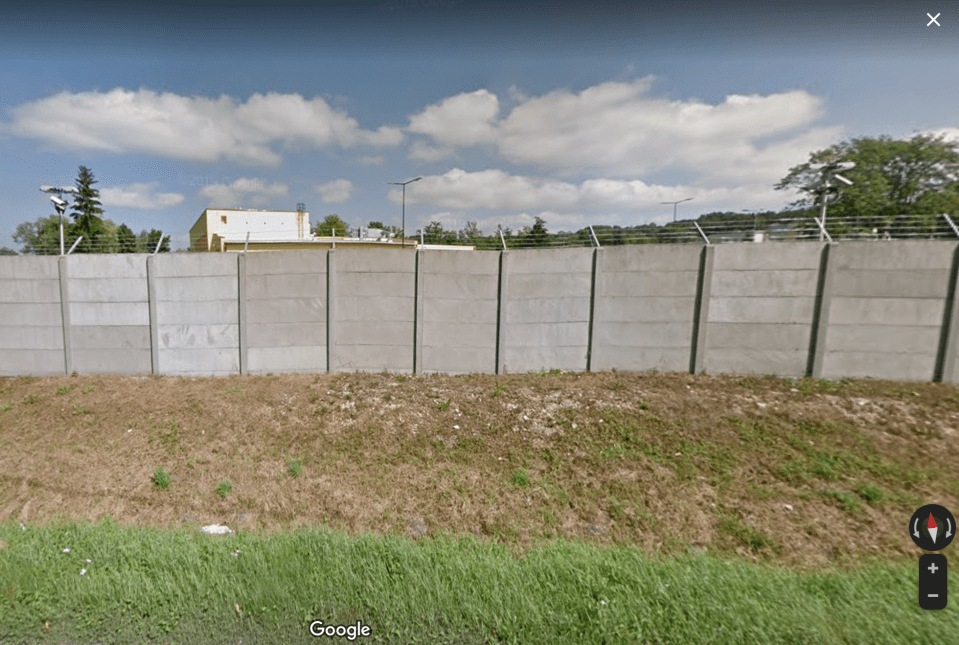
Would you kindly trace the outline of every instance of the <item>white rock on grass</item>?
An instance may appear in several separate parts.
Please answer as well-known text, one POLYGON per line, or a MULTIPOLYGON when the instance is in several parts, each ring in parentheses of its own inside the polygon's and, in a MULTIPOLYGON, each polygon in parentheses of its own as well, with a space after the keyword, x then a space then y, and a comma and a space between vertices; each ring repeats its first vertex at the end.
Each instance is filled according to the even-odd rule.
POLYGON ((212 535, 233 535, 234 531, 228 527, 224 525, 213 524, 200 528, 201 532, 212 535))

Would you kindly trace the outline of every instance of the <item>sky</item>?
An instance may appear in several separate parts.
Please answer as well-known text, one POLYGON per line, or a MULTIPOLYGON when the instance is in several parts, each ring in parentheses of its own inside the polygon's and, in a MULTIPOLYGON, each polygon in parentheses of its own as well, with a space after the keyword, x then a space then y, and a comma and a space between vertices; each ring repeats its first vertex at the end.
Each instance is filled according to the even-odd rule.
POLYGON ((517 230, 542 217, 551 232, 577 230, 590 224, 631 225, 672 221, 672 201, 693 198, 677 206, 680 220, 718 211, 743 212, 782 209, 798 197, 773 186, 813 152, 855 137, 887 135, 899 139, 930 132, 958 140, 959 2, 578 2, 439 0, 376 0, 369 2, 185 2, 5 0, 0 26, 0 247, 21 248, 11 238, 18 224, 55 213, 40 185, 74 186, 79 166, 88 166, 97 179, 106 218, 135 230, 158 228, 170 235, 174 250, 188 246, 189 230, 205 208, 294 209, 303 202, 315 223, 334 212, 351 225, 403 225, 400 182, 423 177, 405 189, 405 229, 410 236, 433 220, 455 230, 474 220, 486 234, 501 226, 517 230))

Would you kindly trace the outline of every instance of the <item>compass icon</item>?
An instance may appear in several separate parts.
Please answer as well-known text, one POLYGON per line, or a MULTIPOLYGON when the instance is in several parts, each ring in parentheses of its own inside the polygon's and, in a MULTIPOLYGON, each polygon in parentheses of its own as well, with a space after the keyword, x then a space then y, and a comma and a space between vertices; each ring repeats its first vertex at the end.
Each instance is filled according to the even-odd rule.
POLYGON ((956 529, 955 519, 949 510, 939 505, 929 504, 918 509, 911 517, 909 523, 910 537, 917 546, 927 551, 939 551, 947 547, 953 540, 956 529))

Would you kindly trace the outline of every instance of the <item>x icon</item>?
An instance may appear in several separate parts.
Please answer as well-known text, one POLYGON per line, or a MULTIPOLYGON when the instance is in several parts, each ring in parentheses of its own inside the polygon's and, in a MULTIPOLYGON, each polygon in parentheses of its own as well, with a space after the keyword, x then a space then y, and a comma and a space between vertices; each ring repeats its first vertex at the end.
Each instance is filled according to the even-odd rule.
POLYGON ((937 19, 941 14, 941 12, 936 14, 937 15, 933 17, 931 14, 927 13, 927 16, 931 19, 929 23, 927 23, 927 27, 932 25, 934 22, 936 26, 942 26, 938 23, 937 19))

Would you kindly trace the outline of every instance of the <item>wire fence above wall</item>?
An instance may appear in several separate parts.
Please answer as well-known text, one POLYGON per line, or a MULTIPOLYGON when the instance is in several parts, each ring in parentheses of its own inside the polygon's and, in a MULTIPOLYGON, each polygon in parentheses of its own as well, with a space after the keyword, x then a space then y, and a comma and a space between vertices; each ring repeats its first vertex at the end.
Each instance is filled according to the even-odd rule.
MULTIPOLYGON (((375 238, 352 236, 312 236, 304 238, 291 237, 289 230, 259 231, 234 237, 213 235, 211 241, 184 233, 161 238, 139 246, 125 245, 109 234, 94 239, 74 252, 113 253, 139 253, 202 251, 284 250, 296 248, 325 248, 332 243, 359 242, 419 247, 423 245, 469 247, 479 250, 611 246, 635 244, 717 244, 741 242, 818 241, 921 239, 926 240, 959 240, 959 230, 954 217, 947 214, 913 214, 890 216, 830 216, 822 224, 815 215, 759 213, 738 215, 716 214, 659 225, 652 223, 630 226, 588 225, 576 231, 550 232, 548 222, 518 230, 503 229, 483 230, 472 224, 459 231, 448 230, 432 225, 423 230, 408 231, 405 242, 397 235, 383 234, 375 238), (171 248, 175 240, 189 241, 187 248, 171 248)), ((21 236, 14 240, 22 246, 17 252, 27 255, 60 255, 60 235, 44 230, 28 238, 21 236)), ((65 235, 65 247, 70 248, 77 236, 65 235)))

